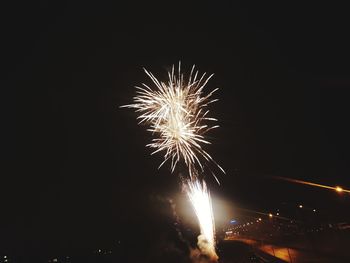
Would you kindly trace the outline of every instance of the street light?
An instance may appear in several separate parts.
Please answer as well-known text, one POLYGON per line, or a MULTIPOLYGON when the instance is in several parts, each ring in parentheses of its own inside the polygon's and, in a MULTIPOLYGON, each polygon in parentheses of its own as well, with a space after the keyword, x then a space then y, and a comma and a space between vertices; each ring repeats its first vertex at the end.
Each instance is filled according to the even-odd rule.
POLYGON ((343 192, 343 188, 339 187, 341 186, 336 186, 335 190, 339 193, 343 192))
POLYGON ((299 208, 303 208, 303 204, 302 206, 300 203, 299 208))
POLYGON ((273 216, 273 214, 271 213, 269 213, 269 217, 272 218, 273 216))

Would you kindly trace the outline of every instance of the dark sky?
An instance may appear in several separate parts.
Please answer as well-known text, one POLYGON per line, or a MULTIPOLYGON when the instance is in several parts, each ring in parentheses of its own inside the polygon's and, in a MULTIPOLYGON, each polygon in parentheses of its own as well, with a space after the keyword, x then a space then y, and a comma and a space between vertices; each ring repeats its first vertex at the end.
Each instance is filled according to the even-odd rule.
POLYGON ((147 1, 108 2, 71 1, 15 3, 4 8, 3 39, 5 43, 3 61, 6 67, 2 95, 3 130, 2 147, 6 171, 1 175, 1 193, 0 246, 7 250, 17 251, 28 250, 32 251, 89 247, 114 241, 133 232, 135 228, 144 229, 154 225, 159 211, 154 197, 171 197, 180 191, 176 177, 165 168, 156 170, 162 156, 149 156, 150 150, 145 148, 151 136, 137 125, 133 111, 118 109, 120 105, 130 103, 134 92, 133 86, 145 81, 144 66, 161 78, 172 64, 180 60, 186 69, 195 63, 201 71, 216 73, 208 87, 220 89, 216 96, 220 99, 212 108, 212 115, 219 118, 221 128, 210 134, 213 145, 208 149, 228 173, 220 177, 221 187, 216 186, 212 179, 207 178, 214 193, 240 206, 258 210, 274 209, 282 202, 305 202, 310 206, 336 210, 341 218, 349 218, 344 208, 349 206, 350 198, 327 191, 273 180, 270 176, 282 176, 328 184, 349 187, 349 98, 350 92, 348 28, 349 20, 345 6, 333 4, 323 5, 319 1, 303 2, 291 2, 201 1, 197 3, 165 1, 161 4, 147 1))

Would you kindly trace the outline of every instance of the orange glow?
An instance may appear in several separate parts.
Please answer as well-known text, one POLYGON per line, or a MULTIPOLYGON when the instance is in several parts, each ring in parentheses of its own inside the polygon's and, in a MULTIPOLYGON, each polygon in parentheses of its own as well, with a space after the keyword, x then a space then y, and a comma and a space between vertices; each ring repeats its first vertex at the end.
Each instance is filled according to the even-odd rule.
POLYGON ((269 212, 269 217, 272 218, 274 216, 270 213, 269 212))
POLYGON ((340 187, 338 186, 334 189, 338 192, 343 192, 344 190, 340 187))
POLYGON ((282 180, 294 183, 306 185, 322 188, 334 190, 338 192, 343 192, 350 193, 350 190, 344 189, 339 186, 334 187, 320 184, 310 182, 294 179, 282 177, 273 176, 273 178, 282 180))

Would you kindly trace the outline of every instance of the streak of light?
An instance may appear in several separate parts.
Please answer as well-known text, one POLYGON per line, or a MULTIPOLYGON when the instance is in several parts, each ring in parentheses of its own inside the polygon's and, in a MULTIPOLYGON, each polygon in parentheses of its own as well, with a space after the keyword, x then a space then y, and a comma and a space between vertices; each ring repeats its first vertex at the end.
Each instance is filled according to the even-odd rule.
POLYGON ((324 185, 316 183, 300 180, 289 178, 283 177, 273 176, 273 178, 281 180, 298 184, 307 185, 322 188, 333 190, 340 193, 343 192, 350 193, 350 190, 344 189, 342 187, 338 186, 333 187, 333 186, 324 185))
POLYGON ((216 260, 217 256, 215 250, 215 229, 214 218, 213 214, 210 194, 204 181, 201 182, 197 179, 188 181, 185 185, 185 190, 193 207, 199 223, 201 235, 204 237, 204 240, 198 239, 198 245, 202 251, 212 258, 216 260))

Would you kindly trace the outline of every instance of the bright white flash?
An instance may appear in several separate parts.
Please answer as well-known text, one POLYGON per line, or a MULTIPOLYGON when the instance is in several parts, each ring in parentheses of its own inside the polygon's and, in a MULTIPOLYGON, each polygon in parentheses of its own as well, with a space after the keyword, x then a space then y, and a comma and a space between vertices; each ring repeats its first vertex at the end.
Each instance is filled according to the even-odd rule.
POLYGON ((207 189, 207 187, 204 181, 200 181, 197 179, 195 180, 188 181, 185 187, 185 190, 190 200, 193 207, 199 223, 201 235, 198 241, 198 245, 201 249, 203 253, 204 252, 213 259, 218 259, 215 250, 215 227, 211 201, 210 195, 207 189))

